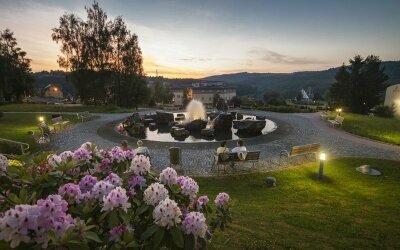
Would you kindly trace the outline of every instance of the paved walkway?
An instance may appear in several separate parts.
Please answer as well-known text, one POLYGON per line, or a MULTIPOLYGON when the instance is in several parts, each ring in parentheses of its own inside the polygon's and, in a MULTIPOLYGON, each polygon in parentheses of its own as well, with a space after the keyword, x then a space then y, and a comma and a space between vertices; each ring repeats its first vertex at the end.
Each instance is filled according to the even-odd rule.
MULTIPOLYGON (((261 155, 262 165, 268 168, 278 168, 279 152, 283 149, 290 149, 291 146, 312 143, 320 143, 323 151, 326 152, 329 158, 346 157, 365 157, 400 160, 400 146, 396 146, 382 143, 359 137, 330 126, 325 121, 319 120, 319 113, 295 114, 273 113, 271 112, 242 110, 238 112, 260 115, 264 115, 277 123, 278 127, 277 131, 271 133, 270 135, 262 136, 254 141, 248 141, 254 145, 246 144, 248 150, 261 150, 261 155)), ((128 116, 130 114, 98 114, 99 118, 88 122, 75 124, 73 127, 54 136, 53 143, 54 150, 60 152, 63 150, 73 150, 83 143, 89 141, 93 142, 102 148, 110 148, 118 144, 124 137, 112 130, 112 125, 128 116)), ((199 143, 195 144, 180 144, 183 149, 182 154, 183 169, 187 175, 208 175, 211 168, 213 156, 217 143, 199 143)), ((148 142, 151 152, 154 169, 158 171, 168 166, 169 162, 169 156, 168 149, 171 143, 166 143, 148 142)), ((229 142, 228 146, 233 147, 235 142, 229 142)), ((133 139, 130 139, 133 146, 133 139)))

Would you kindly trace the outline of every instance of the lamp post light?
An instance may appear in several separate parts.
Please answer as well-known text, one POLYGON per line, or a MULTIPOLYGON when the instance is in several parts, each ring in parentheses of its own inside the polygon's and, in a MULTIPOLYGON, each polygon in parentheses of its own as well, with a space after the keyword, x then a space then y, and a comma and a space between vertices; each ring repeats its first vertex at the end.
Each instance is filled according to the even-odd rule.
POLYGON ((38 118, 41 123, 45 122, 44 121, 44 117, 43 116, 39 116, 39 118, 38 118))
POLYGON ((320 158, 319 156, 320 162, 319 171, 318 175, 318 179, 322 179, 323 177, 324 161, 325 163, 326 158, 326 154, 324 153, 320 153, 320 158))

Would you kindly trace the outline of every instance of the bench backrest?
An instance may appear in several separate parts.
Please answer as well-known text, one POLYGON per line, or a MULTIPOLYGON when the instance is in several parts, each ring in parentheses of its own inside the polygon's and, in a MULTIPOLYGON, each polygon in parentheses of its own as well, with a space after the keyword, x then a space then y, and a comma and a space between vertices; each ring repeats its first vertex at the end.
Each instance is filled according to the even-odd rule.
POLYGON ((85 112, 80 112, 76 114, 79 116, 85 116, 90 115, 89 111, 83 111, 85 112))
POLYGON ((59 117, 53 118, 51 119, 53 123, 59 122, 63 121, 63 120, 62 116, 57 116, 59 117))
POLYGON ((260 156, 260 151, 255 151, 251 152, 247 152, 246 158, 243 160, 239 159, 238 154, 236 153, 229 153, 229 158, 226 160, 221 159, 221 154, 218 155, 218 162, 235 161, 258 161, 260 156))
POLYGON ((315 153, 319 151, 320 145, 321 144, 314 143, 316 144, 311 144, 296 146, 292 147, 290 154, 292 156, 309 153, 315 153))
POLYGON ((344 117, 338 116, 336 116, 335 121, 339 123, 340 124, 342 124, 344 120, 344 117))

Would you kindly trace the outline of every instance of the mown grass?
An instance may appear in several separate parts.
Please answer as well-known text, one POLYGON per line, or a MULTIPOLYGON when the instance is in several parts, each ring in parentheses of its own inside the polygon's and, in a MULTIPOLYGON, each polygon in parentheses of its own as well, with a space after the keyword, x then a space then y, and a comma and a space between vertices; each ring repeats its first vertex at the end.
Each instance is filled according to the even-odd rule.
POLYGON ((134 108, 121 108, 117 106, 113 105, 107 105, 95 106, 91 105, 87 106, 87 105, 78 106, 66 105, 44 104, 8 104, 6 105, 0 105, 0 111, 7 112, 82 112, 87 111, 95 113, 115 113, 134 112, 134 108))
POLYGON ((392 118, 384 118, 373 116, 369 116, 350 113, 344 113, 340 114, 345 118, 342 127, 345 131, 358 135, 376 140, 393 144, 400 145, 400 120, 392 118))
MULTIPOLYGON (((37 133, 39 133, 38 122, 38 117, 43 116, 48 124, 51 125, 51 114, 29 114, 5 113, 0 119, 0 138, 4 138, 10 140, 24 142, 30 144, 30 151, 31 153, 35 152, 39 149, 34 140, 32 136, 28 134, 28 131, 33 130, 37 133)), ((11 146, 0 141, 0 153, 16 153, 20 154, 20 150, 19 147, 11 146)), ((66 118, 70 120, 70 125, 79 122, 76 115, 63 115, 63 118, 66 118)))
POLYGON ((212 247, 218 249, 286 249, 290 248, 299 249, 399 249, 400 245, 400 179, 400 162, 382 160, 351 158, 328 161, 325 165, 325 178, 322 182, 316 179, 317 167, 314 162, 297 168, 267 173, 255 173, 230 176, 203 178, 196 178, 201 188, 201 193, 206 193, 213 197, 220 191, 228 192, 232 199, 232 212, 234 221, 228 229, 223 232, 219 232, 213 240, 212 247), (383 176, 377 177, 367 176, 355 171, 356 167, 364 164, 370 164, 382 172, 383 176), (273 188, 267 188, 264 183, 267 176, 274 176, 277 180, 277 186, 273 188))

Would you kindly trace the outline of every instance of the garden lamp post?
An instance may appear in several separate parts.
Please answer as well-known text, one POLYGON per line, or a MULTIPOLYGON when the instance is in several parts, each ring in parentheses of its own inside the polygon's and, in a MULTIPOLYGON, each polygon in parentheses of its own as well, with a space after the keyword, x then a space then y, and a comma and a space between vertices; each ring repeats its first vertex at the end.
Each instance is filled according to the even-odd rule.
POLYGON ((318 175, 318 179, 322 179, 323 177, 324 161, 325 163, 326 158, 326 154, 324 153, 320 153, 320 158, 319 156, 320 162, 319 171, 318 175))

